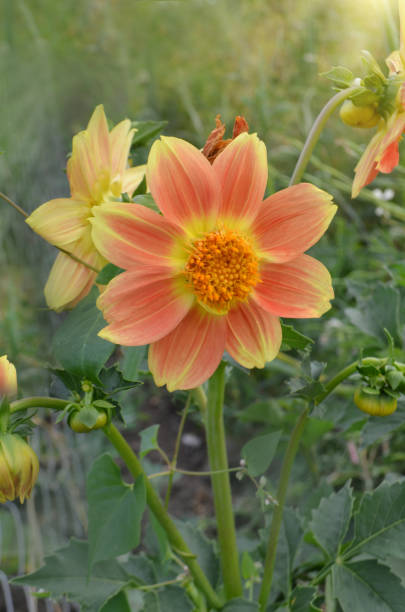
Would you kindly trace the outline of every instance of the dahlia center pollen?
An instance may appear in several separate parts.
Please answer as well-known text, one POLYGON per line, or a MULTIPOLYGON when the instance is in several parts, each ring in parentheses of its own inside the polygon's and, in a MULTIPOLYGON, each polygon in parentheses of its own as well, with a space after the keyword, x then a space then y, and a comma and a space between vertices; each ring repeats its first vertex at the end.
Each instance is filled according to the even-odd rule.
POLYGON ((195 241, 192 246, 192 250, 185 268, 186 280, 191 286, 195 295, 202 304, 217 312, 228 312, 235 302, 245 300, 259 280, 258 269, 258 260, 251 246, 243 237, 232 231, 215 231, 207 234, 201 239, 195 241))

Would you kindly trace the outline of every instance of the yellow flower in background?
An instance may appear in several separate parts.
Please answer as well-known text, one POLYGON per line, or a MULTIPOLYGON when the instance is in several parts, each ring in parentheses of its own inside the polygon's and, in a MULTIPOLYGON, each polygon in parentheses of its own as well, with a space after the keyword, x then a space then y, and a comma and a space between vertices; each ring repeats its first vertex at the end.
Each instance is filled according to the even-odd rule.
MULTIPOLYGON (((145 166, 128 168, 128 156, 134 132, 128 119, 121 122, 109 131, 103 106, 99 105, 95 109, 86 129, 73 137, 72 154, 67 164, 67 175, 70 187, 71 197, 50 200, 39 207, 26 219, 31 228, 51 244, 68 252, 95 269, 101 269, 107 262, 94 246, 90 220, 93 215, 93 207, 119 199, 122 193, 132 194, 141 182, 145 174, 145 166)), ((45 297, 49 307, 57 311, 75 306, 91 289, 97 274, 94 270, 76 261, 62 251, 56 258, 45 287, 45 297)))
POLYGON ((3 396, 7 396, 16 394, 17 388, 17 379, 15 366, 10 362, 8 360, 7 355, 5 355, 0 357, 0 398, 3 396))

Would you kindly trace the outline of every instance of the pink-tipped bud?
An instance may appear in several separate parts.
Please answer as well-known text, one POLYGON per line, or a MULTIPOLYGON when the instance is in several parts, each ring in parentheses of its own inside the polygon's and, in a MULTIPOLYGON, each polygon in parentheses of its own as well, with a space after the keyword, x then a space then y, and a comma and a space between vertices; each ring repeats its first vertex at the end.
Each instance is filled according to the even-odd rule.
POLYGON ((17 390, 17 379, 15 366, 7 360, 7 355, 5 355, 0 357, 0 397, 5 396, 14 395, 17 390))
POLYGON ((37 456, 31 447, 18 434, 4 433, 0 433, 0 503, 13 500, 18 497, 21 503, 30 496, 33 487, 37 479, 39 470, 39 464, 37 456))

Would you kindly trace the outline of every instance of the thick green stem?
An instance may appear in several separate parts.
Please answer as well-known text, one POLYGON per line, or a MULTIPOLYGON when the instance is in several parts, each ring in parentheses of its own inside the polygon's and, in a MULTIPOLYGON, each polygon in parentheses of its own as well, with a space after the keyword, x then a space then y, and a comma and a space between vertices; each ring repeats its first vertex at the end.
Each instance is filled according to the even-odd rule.
POLYGON ((285 501, 289 479, 293 463, 308 416, 309 408, 307 407, 302 413, 295 426, 288 444, 282 467, 277 494, 278 505, 275 506, 271 524, 268 544, 265 562, 264 572, 262 585, 259 597, 260 610, 264 612, 270 593, 273 575, 279 534, 282 522, 285 501))
POLYGON ((211 475, 218 534, 222 572, 224 582, 225 592, 227 599, 242 596, 242 585, 240 573, 231 492, 228 465, 223 416, 223 407, 225 383, 225 364, 222 362, 209 381, 207 410, 206 417, 206 429, 208 453, 210 463, 211 475))
POLYGON ((57 410, 63 410, 70 402, 62 399, 47 397, 30 397, 15 401, 10 404, 10 412, 13 413, 18 411, 27 409, 32 408, 47 408, 57 410))
POLYGON ((148 506, 166 532, 170 543, 177 554, 188 567, 194 579, 195 583, 204 594, 211 607, 215 609, 221 608, 222 603, 210 584, 198 563, 195 556, 188 547, 174 523, 167 513, 160 499, 147 477, 140 462, 137 457, 116 427, 111 423, 102 429, 106 435, 124 461, 134 478, 136 478, 141 475, 145 476, 145 482, 148 506))
POLYGON ((290 181, 290 186, 300 182, 310 159, 314 148, 327 121, 337 107, 357 89, 356 87, 351 87, 339 92, 332 97, 324 107, 316 119, 306 140, 305 144, 298 160, 290 181))

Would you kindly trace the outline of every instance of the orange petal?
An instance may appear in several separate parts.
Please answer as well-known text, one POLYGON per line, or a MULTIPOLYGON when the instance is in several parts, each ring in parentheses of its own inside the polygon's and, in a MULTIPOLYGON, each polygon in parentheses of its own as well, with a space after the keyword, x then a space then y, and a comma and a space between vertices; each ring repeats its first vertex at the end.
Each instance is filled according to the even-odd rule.
POLYGON ((111 170, 112 176, 119 175, 123 173, 127 167, 129 152, 133 136, 135 130, 131 129, 131 124, 130 120, 126 119, 117 124, 111 131, 109 135, 111 156, 111 170))
MULTIPOLYGON (((52 309, 58 311, 65 309, 72 308, 82 299, 88 294, 95 280, 97 273, 82 264, 79 263, 64 253, 59 253, 50 272, 44 291, 47 304, 52 309)), ((85 240, 81 239, 71 250, 77 257, 96 268, 101 269, 107 263, 105 259, 99 255, 94 247, 89 242, 87 236, 85 240)))
POLYGON ((262 309, 252 301, 245 303, 241 303, 228 313, 227 319, 228 327, 226 349, 235 360, 243 366, 249 368, 263 368, 266 362, 273 360, 278 354, 282 338, 281 326, 278 317, 262 309))
POLYGON ((141 165, 136 167, 128 168, 122 175, 122 193, 127 193, 131 197, 133 193, 140 184, 145 176, 146 170, 146 165, 141 165))
POLYGON ((100 296, 97 303, 109 325, 100 331, 99 335, 111 342, 128 346, 140 346, 154 342, 165 336, 175 328, 185 316, 195 300, 193 294, 186 288, 184 279, 168 276, 169 270, 150 266, 122 273, 111 281, 104 292, 100 296))
POLYGON ((334 295, 329 272, 321 262, 307 255, 301 255, 288 263, 276 264, 268 263, 264 264, 261 270, 261 281, 254 289, 254 299, 261 307, 274 315, 293 318, 310 318, 319 317, 331 307, 330 302, 334 295))
POLYGON ((279 262, 289 261, 305 251, 318 241, 328 227, 338 208, 332 204, 332 197, 327 193, 308 183, 302 183, 285 189, 271 196, 265 200, 251 228, 253 235, 257 242, 257 247, 263 252, 263 256, 270 261, 279 262))
POLYGON ((92 238, 97 249, 107 260, 122 268, 126 269, 137 263, 164 265, 172 265, 171 256, 175 245, 175 241, 181 237, 181 230, 157 213, 139 204, 123 204, 104 204, 93 209, 94 216, 91 220, 92 224, 92 238))
POLYGON ((390 173, 395 168, 399 161, 398 144, 405 127, 405 112, 397 112, 391 116, 387 123, 385 133, 380 145, 376 160, 377 164, 377 170, 386 173, 390 173))
POLYGON ((219 179, 222 190, 222 206, 220 212, 220 217, 232 223, 232 219, 243 219, 252 220, 260 208, 267 183, 268 172, 266 148, 263 142, 259 140, 256 134, 250 134, 243 132, 228 145, 215 160, 212 167, 219 179))
POLYGON ((196 305, 171 333, 151 345, 149 351, 149 367, 154 377, 155 383, 159 386, 166 384, 169 391, 180 389, 190 389, 200 385, 213 374, 220 362, 225 348, 226 330, 226 317, 210 314, 196 305))
POLYGON ((152 195, 163 214, 171 221, 187 228, 190 232, 206 231, 210 230, 216 218, 219 207, 220 192, 218 183, 210 163, 199 150, 186 141, 172 137, 162 137, 152 145, 148 160, 147 169, 147 181, 152 195))
POLYGON ((362 188, 372 182, 378 173, 376 166, 376 158, 380 149, 382 140, 384 136, 384 128, 380 128, 370 141, 355 168, 355 176, 352 187, 352 198, 356 198, 362 188))
POLYGON ((88 227, 88 218, 90 214, 90 208, 86 203, 66 198, 62 198, 49 201, 37 208, 26 220, 29 226, 44 239, 55 246, 62 247, 79 239, 88 227))

